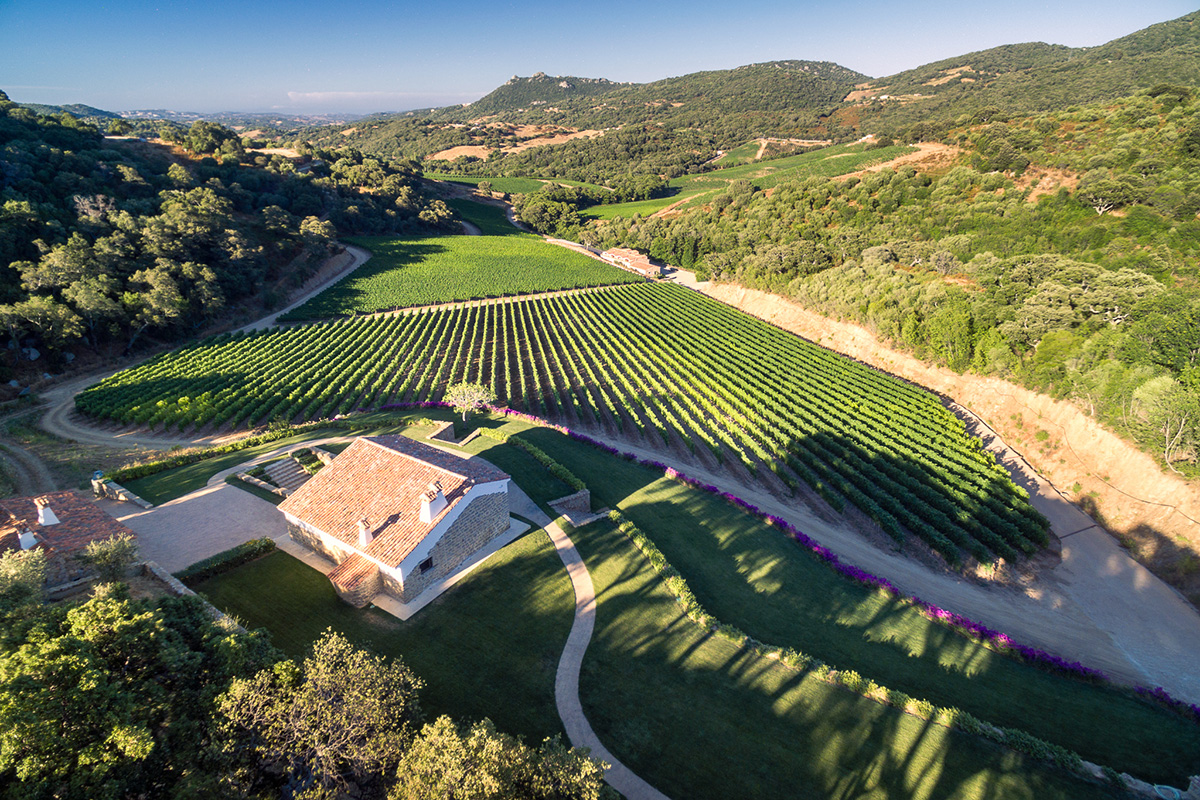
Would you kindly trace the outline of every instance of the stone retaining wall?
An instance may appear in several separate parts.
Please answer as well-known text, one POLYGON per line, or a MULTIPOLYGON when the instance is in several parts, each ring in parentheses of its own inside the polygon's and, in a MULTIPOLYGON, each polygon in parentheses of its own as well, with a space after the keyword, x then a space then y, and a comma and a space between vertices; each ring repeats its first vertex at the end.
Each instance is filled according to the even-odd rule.
POLYGON ((584 489, 570 495, 556 499, 549 502, 550 506, 561 514, 567 512, 574 512, 584 514, 591 512, 590 494, 590 490, 584 489))
POLYGON ((286 498, 291 493, 288 489, 276 486, 244 472, 240 472, 235 475, 239 480, 256 487, 276 494, 286 498))
POLYGON ((101 480, 93 479, 91 483, 94 496, 124 502, 131 502, 143 508, 149 509, 155 506, 111 480, 101 480))

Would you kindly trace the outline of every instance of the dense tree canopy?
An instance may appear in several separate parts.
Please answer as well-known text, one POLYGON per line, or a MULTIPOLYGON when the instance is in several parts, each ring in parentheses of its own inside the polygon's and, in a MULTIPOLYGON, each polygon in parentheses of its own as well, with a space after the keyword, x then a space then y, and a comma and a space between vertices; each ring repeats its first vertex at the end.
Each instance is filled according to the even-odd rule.
POLYGON ((177 339, 204 327, 231 305, 290 279, 299 281, 330 252, 339 234, 439 229, 453 216, 444 203, 424 196, 415 164, 370 158, 351 150, 324 153, 300 172, 289 159, 247 152, 236 133, 212 122, 198 122, 177 136, 186 154, 138 141, 106 142, 93 127, 70 116, 41 117, 4 99, 0 106, 0 328, 17 341, 31 337, 55 358, 67 349, 81 347, 130 349, 146 336, 177 339))

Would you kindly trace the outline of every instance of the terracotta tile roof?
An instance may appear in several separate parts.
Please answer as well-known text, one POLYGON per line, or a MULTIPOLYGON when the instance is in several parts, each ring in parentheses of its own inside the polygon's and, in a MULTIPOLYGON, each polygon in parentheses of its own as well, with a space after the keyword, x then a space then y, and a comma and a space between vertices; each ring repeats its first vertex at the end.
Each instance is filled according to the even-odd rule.
POLYGON ((30 530, 35 534, 41 546, 54 555, 69 555, 82 549, 92 541, 103 540, 119 534, 134 535, 131 530, 105 513, 87 495, 71 491, 60 491, 33 497, 14 497, 0 500, 0 551, 20 549, 19 537, 22 530, 30 530), (38 524, 38 510, 34 500, 44 498, 60 523, 43 527, 38 524))
POLYGON ((475 485, 508 479, 508 475, 476 459, 464 459, 400 435, 385 435, 360 438, 278 506, 281 510, 357 549, 359 540, 358 520, 365 517, 374 537, 363 553, 393 567, 398 565, 435 526, 475 485), (429 523, 420 522, 420 498, 432 481, 439 481, 448 505, 429 523))
MULTIPOLYGON (((344 599, 357 594, 356 590, 364 583, 377 580, 379 573, 379 568, 377 564, 358 554, 354 554, 329 572, 327 576, 342 595, 344 599)), ((370 601, 369 593, 364 593, 360 596, 355 598, 354 605, 361 608, 366 606, 370 601)))

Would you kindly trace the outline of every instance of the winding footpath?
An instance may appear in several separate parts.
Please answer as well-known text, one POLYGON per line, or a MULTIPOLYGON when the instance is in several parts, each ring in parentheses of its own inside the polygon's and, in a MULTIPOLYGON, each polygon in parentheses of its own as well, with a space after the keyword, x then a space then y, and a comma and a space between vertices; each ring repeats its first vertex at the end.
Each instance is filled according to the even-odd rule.
POLYGON ((546 531, 566 569, 575 594, 575 611, 573 623, 556 671, 555 696, 557 710, 572 746, 588 748, 592 756, 609 764, 604 780, 629 800, 669 800, 666 796, 634 773, 616 758, 601 742, 586 719, 579 696, 579 686, 582 662, 594 630, 596 609, 594 585, 582 557, 567 534, 522 492, 517 488, 513 493, 524 499, 520 509, 516 509, 546 531))

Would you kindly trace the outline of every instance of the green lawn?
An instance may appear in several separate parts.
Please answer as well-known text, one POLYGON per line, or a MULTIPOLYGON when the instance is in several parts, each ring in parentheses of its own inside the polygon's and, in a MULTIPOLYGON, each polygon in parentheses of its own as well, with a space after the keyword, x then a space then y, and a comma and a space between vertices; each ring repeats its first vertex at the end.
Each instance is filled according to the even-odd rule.
POLYGON ((618 216, 628 218, 636 214, 647 217, 680 200, 687 200, 683 207, 691 206, 717 193, 736 180, 749 180, 760 188, 770 188, 785 180, 800 180, 811 177, 832 177, 856 171, 874 163, 888 160, 912 151, 911 147, 903 146, 866 150, 859 144, 838 145, 802 154, 763 161, 753 161, 752 156, 757 152, 758 142, 752 142, 730 151, 729 156, 738 155, 739 162, 747 152, 751 158, 750 162, 708 172, 677 177, 668 182, 677 192, 669 197, 612 205, 594 206, 583 211, 585 218, 609 220, 618 216))
POLYGON ((606 205, 598 205, 587 208, 581 213, 585 218, 609 220, 618 217, 628 218, 636 214, 647 217, 681 200, 686 200, 680 208, 689 206, 703 198, 716 193, 712 190, 686 190, 666 197, 648 200, 606 205))
MULTIPOLYGON (((738 650, 726 640, 705 635, 688 620, 634 547, 605 521, 572 534, 591 569, 599 601, 596 635, 585 662, 582 691, 591 724, 616 755, 672 796, 765 796, 1045 797, 1095 796, 1103 792, 971 736, 945 730, 738 650)), ((565 465, 591 487, 594 505, 617 506, 655 541, 711 613, 765 642, 792 647, 938 705, 960 707, 987 721, 1021 729, 1079 752, 1086 759, 1149 779, 1183 786, 1200 765, 1200 726, 1122 692, 1054 676, 984 649, 891 599, 841 578, 774 529, 710 495, 547 430, 502 418, 482 417, 479 424, 519 434, 565 465)), ((320 580, 300 593, 322 605, 310 608, 271 584, 285 579, 244 569, 202 586, 218 605, 232 609, 252 625, 268 625, 282 648, 295 653, 328 625, 357 624, 355 640, 368 641, 383 619, 340 605, 320 580), (277 610, 257 596, 284 595, 277 610)), ((467 446, 510 473, 540 504, 569 491, 523 451, 480 436, 467 446)), ((459 641, 427 640, 425 670, 402 650, 419 674, 459 676, 444 666, 459 657, 459 641)), ((513 624, 507 603, 481 604, 469 611, 476 625, 501 629, 513 624)), ((458 690, 438 688, 439 711, 470 705, 458 690)), ((504 700, 496 714, 480 699, 476 715, 515 716, 504 700)), ((546 648, 518 617, 519 636, 546 648)), ((524 647, 510 647, 508 657, 528 666, 524 647)), ((458 610, 458 587, 441 601, 458 610)), ((527 578, 506 578, 534 592, 527 578)), ((517 591, 489 585, 486 591, 517 591)))
POLYGON ((684 191, 702 188, 724 188, 734 180, 750 180, 760 188, 767 188, 785 180, 801 180, 811 177, 832 177, 856 171, 872 164, 886 161, 914 150, 906 145, 867 150, 860 143, 832 146, 807 153, 743 165, 692 175, 685 175, 671 180, 670 185, 684 191))
POLYGON ((928 619, 909 606, 839 576, 785 536, 711 494, 670 481, 656 472, 602 453, 546 428, 534 428, 520 434, 569 468, 591 488, 594 504, 619 508, 652 539, 687 580, 700 602, 717 618, 737 626, 758 640, 806 652, 837 667, 855 670, 885 686, 940 705, 958 707, 994 724, 1017 728, 1076 751, 1086 759, 1149 779, 1186 785, 1188 775, 1200 773, 1200 726, 1121 690, 1053 675, 996 653, 928 619))
POLYGON ((280 319, 284 321, 313 320, 399 308, 438 304, 454 301, 507 296, 571 288, 637 282, 642 278, 568 249, 544 243, 532 236, 351 237, 347 240, 372 251, 371 260, 347 277, 280 319))
POLYGON ((490 181, 494 191, 512 194, 534 192, 540 189, 546 182, 542 180, 533 178, 490 177, 488 176, 458 176, 445 173, 427 172, 423 176, 428 179, 437 180, 476 187, 482 181, 490 181))
POLYGON ((555 670, 571 624, 574 606, 572 589, 561 562, 546 534, 536 529, 506 547, 451 590, 406 623, 375 609, 356 610, 338 599, 326 577, 286 553, 276 552, 193 587, 247 626, 268 628, 275 645, 296 658, 329 626, 384 656, 401 658, 426 684, 420 699, 428 717, 447 713, 461 720, 490 717, 503 731, 523 735, 534 743, 562 731, 553 698, 555 670))
POLYGON ((617 758, 672 798, 1038 798, 1104 797, 1106 791, 975 737, 945 729, 741 651, 726 640, 706 634, 684 616, 639 552, 607 522, 575 530, 573 537, 588 566, 599 598, 595 636, 588 650, 580 685, 585 712, 596 733, 617 758))

